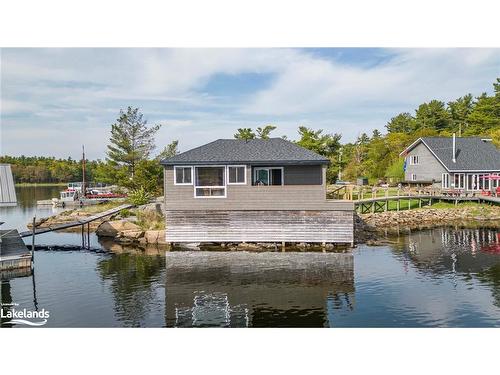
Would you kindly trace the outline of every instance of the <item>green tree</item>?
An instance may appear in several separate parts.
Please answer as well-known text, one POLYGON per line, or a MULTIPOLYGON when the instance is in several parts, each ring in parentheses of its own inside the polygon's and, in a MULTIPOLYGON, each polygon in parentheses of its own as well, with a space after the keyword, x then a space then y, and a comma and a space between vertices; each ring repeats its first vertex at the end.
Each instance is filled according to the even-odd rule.
POLYGON ((234 134, 234 138, 238 139, 247 140, 254 139, 257 137, 251 128, 238 128, 236 134, 234 134))
POLYGON ((453 126, 452 133, 457 131, 460 137, 465 130, 466 131, 468 124, 468 118, 474 108, 475 105, 472 94, 468 94, 448 103, 448 109, 450 113, 453 126))
POLYGON ((159 124, 148 127, 147 120, 143 119, 143 114, 139 112, 139 108, 134 109, 129 106, 126 112, 120 109, 120 114, 116 123, 112 125, 110 143, 108 146, 108 159, 118 165, 126 167, 131 178, 134 178, 136 166, 140 161, 147 159, 152 151, 155 147, 154 140, 154 136, 161 126, 159 124))
POLYGON ((266 125, 265 127, 261 128, 262 127, 257 127, 256 132, 257 132, 257 136, 262 139, 269 139, 269 136, 272 131, 276 129, 276 126, 272 125, 266 125))
POLYGON ((304 126, 300 126, 298 130, 300 138, 296 143, 300 146, 313 151, 321 155, 328 157, 335 155, 338 151, 340 147, 341 134, 323 134, 323 129, 315 130, 311 129, 304 126))
POLYGON ((179 141, 178 140, 174 140, 166 146, 164 148, 160 153, 157 158, 159 160, 167 159, 176 155, 179 153, 178 149, 178 145, 179 141))
POLYGON ((478 96, 476 104, 468 117, 469 126, 467 130, 467 135, 484 135, 500 127, 500 78, 497 78, 496 83, 493 84, 494 88, 494 96, 489 96, 484 92, 479 98, 478 96))
POLYGON ((330 159, 330 164, 327 170, 327 181, 332 182, 336 180, 340 166, 339 155, 341 147, 340 140, 342 135, 336 134, 323 134, 323 129, 314 130, 301 125, 298 130, 300 138, 296 143, 300 146, 315 152, 330 159))
POLYGON ((439 131, 452 129, 452 122, 450 113, 446 110, 445 103, 437 100, 433 100, 428 103, 424 103, 420 105, 416 111, 416 117, 415 115, 416 125, 416 129, 433 129, 439 131))
POLYGON ((404 133, 408 134, 415 130, 416 126, 415 119, 410 113, 401 113, 396 116, 392 118, 385 126, 389 133, 395 132, 400 133, 404 133))

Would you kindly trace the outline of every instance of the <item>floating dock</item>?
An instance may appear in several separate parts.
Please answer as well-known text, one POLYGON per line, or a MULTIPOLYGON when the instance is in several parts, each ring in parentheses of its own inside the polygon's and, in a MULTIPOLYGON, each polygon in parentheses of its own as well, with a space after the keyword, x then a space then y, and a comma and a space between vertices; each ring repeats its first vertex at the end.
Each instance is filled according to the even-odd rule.
POLYGON ((13 229, 9 230, 0 230, 0 271, 3 273, 16 273, 22 270, 31 269, 32 263, 32 255, 30 251, 26 246, 17 230, 13 229))

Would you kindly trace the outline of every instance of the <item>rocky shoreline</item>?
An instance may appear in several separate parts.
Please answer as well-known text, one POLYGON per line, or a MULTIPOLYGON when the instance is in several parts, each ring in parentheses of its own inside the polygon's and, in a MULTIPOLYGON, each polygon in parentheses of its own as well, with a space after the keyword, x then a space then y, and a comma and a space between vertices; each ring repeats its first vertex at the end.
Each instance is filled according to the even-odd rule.
POLYGON ((398 235, 402 232, 410 230, 421 230, 444 226, 469 227, 485 226, 495 228, 500 228, 500 207, 494 206, 475 206, 471 207, 447 208, 437 208, 427 207, 420 209, 400 211, 389 211, 381 213, 355 214, 355 235, 356 243, 379 244, 388 243, 386 237, 390 235, 398 235))

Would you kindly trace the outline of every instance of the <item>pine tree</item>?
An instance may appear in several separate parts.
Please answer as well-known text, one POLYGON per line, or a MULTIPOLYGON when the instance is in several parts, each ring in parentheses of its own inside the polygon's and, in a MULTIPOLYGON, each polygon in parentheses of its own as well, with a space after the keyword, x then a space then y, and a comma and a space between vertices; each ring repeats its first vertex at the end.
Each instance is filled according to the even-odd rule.
POLYGON ((134 109, 129 106, 125 114, 122 109, 116 123, 112 125, 110 141, 110 145, 108 145, 108 159, 114 164, 127 167, 130 177, 134 178, 136 166, 140 161, 147 159, 152 151, 155 147, 154 140, 154 136, 161 126, 159 124, 148 127, 147 120, 143 120, 143 114, 139 112, 139 108, 134 109))
POLYGON ((256 137, 255 133, 253 132, 251 128, 238 128, 236 134, 234 134, 234 138, 238 139, 247 140, 255 139, 256 137))
POLYGON ((256 129, 257 135, 259 138, 264 139, 269 139, 269 136, 272 131, 276 129, 276 126, 272 125, 267 125, 264 127, 263 128, 259 127, 256 129))

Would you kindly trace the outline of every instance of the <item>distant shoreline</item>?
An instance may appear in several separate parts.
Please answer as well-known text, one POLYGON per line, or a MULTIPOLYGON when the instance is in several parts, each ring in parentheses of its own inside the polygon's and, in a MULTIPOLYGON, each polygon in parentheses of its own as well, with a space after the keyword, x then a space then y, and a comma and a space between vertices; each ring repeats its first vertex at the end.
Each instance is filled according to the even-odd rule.
POLYGON ((60 183, 16 183, 15 186, 18 187, 34 187, 38 186, 42 187, 61 186, 65 186, 68 184, 66 183, 58 182, 60 183))

